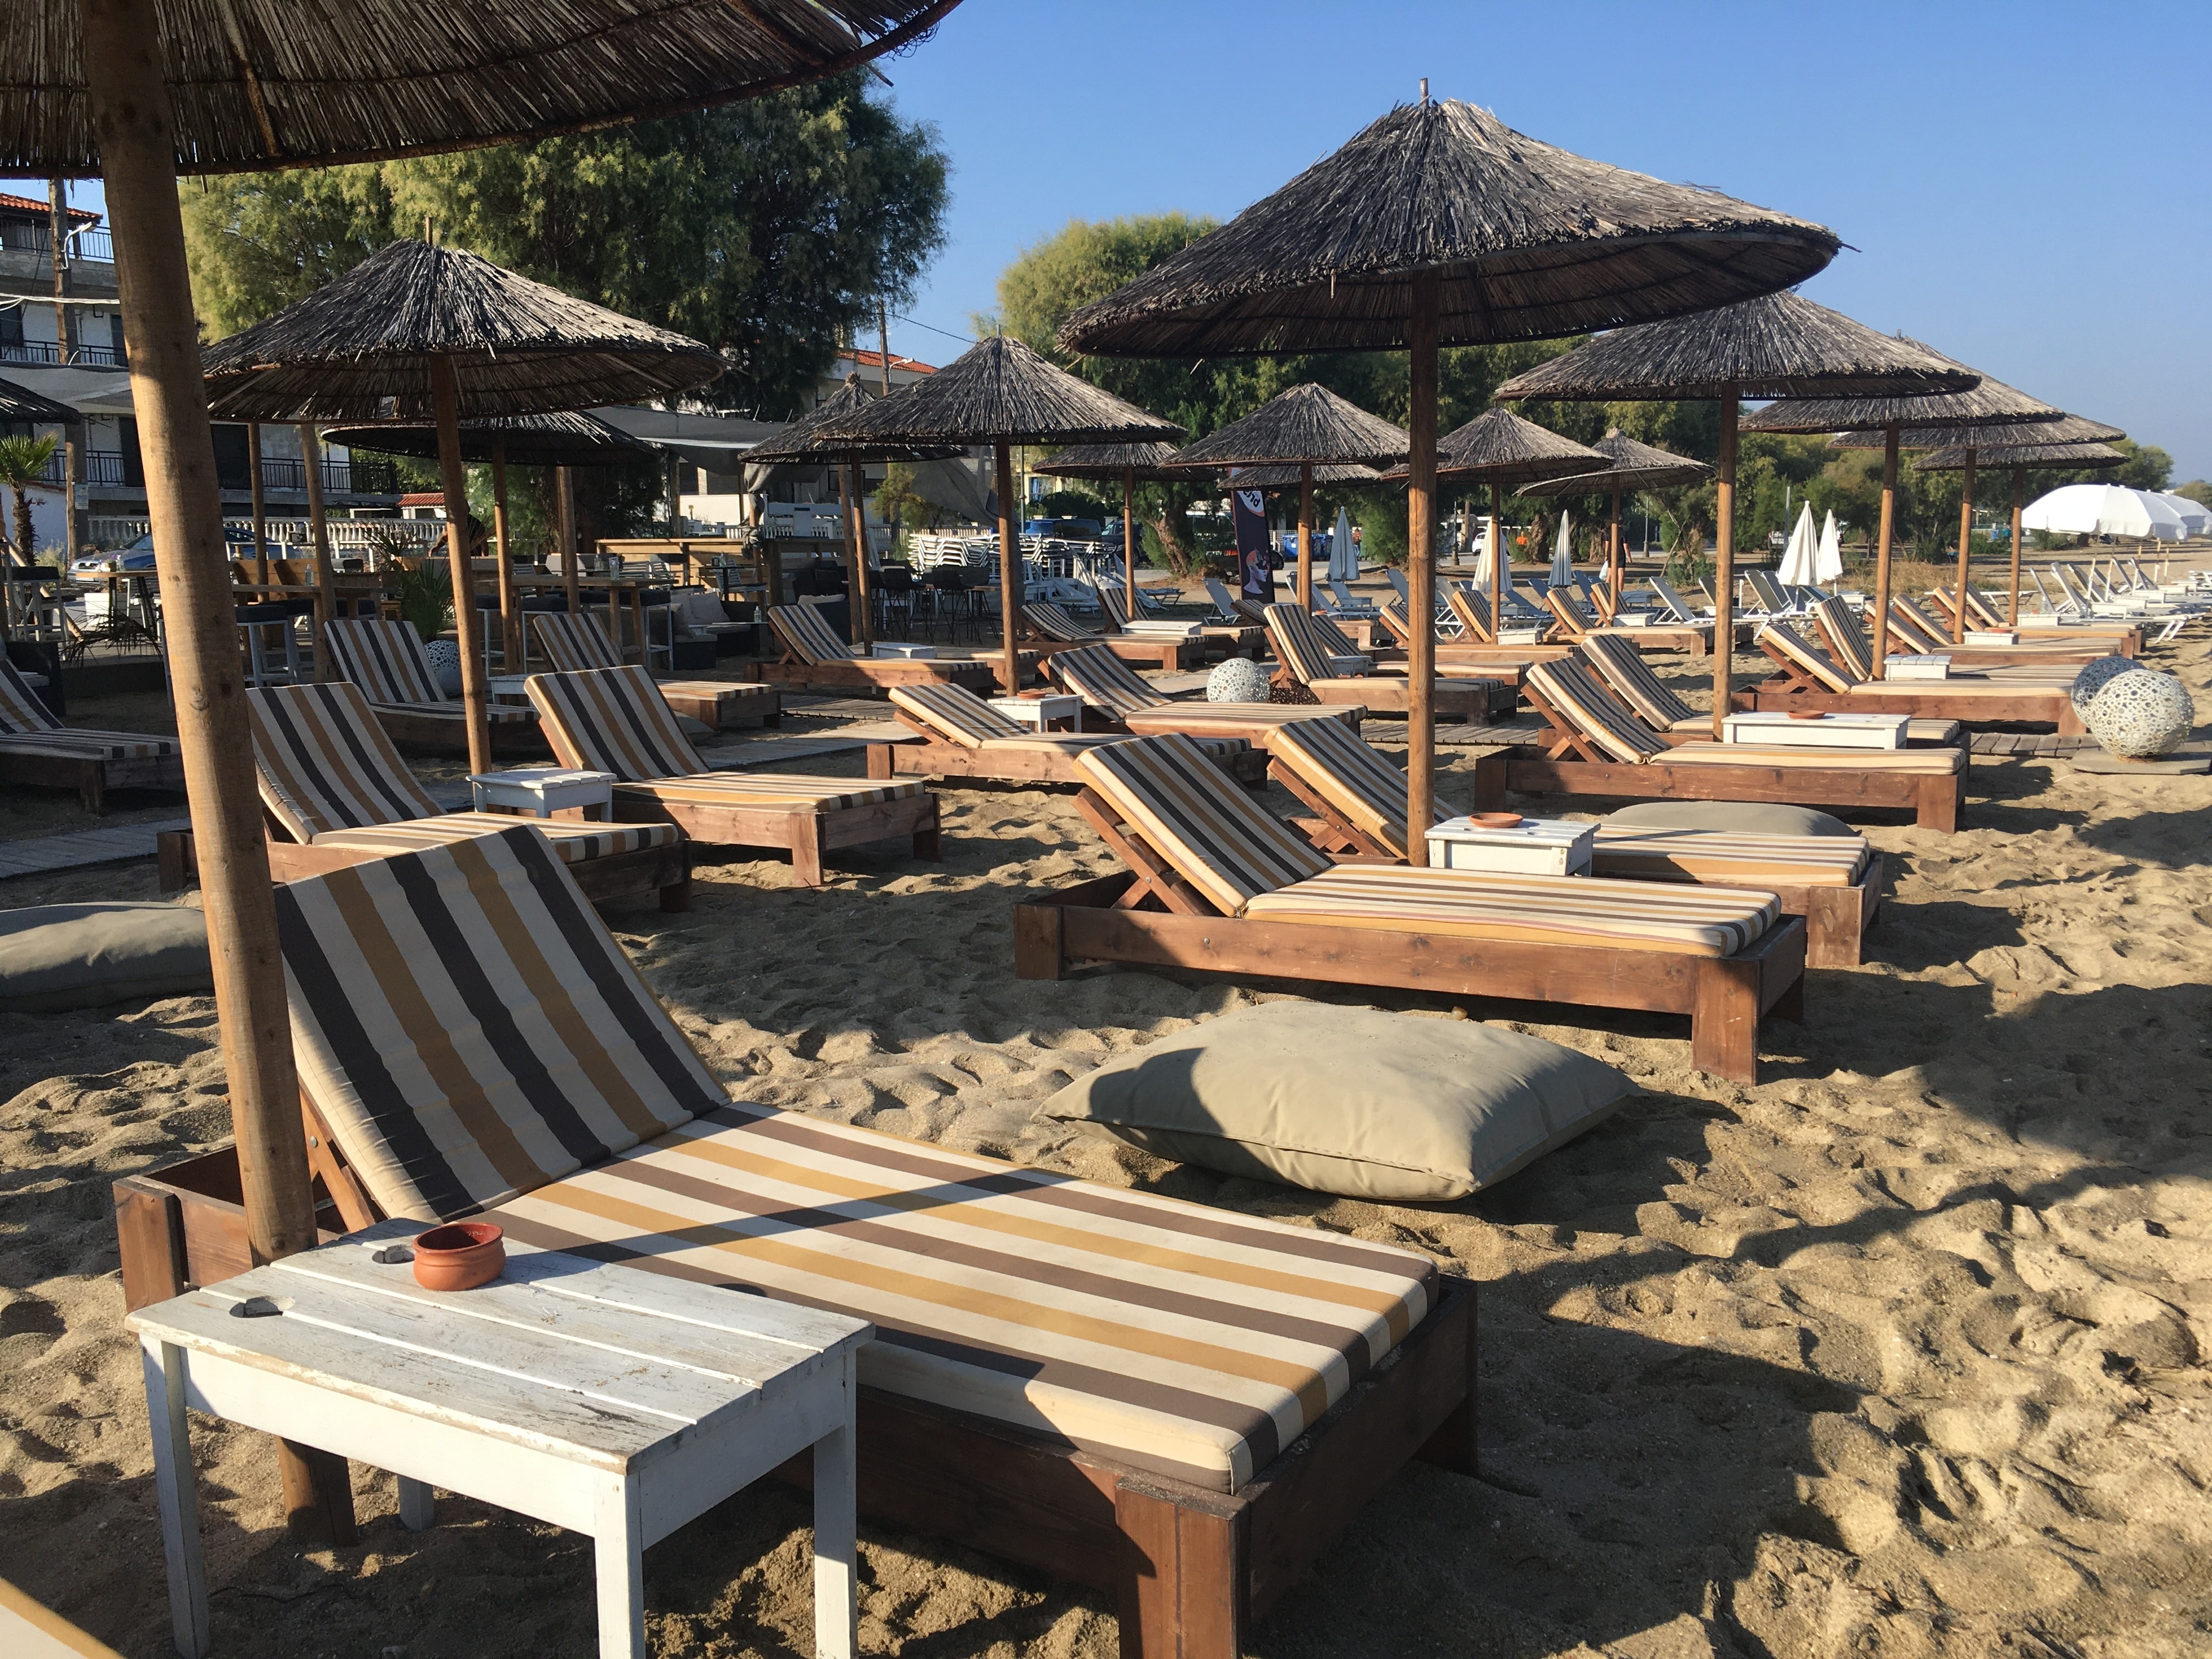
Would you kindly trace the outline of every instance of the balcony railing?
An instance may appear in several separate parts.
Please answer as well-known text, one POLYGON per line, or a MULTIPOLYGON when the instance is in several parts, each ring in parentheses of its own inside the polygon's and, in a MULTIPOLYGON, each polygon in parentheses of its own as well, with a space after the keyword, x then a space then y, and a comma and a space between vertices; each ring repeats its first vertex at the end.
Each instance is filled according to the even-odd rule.
MULTIPOLYGON (((59 346, 52 341, 0 341, 0 363, 57 366, 65 362, 59 346)), ((98 367, 126 367, 128 362, 124 354, 111 347, 79 344, 71 350, 65 361, 71 365, 98 367)))
MULTIPOLYGON (((33 222, 16 222, 0 223, 0 247, 42 254, 50 253, 52 245, 49 226, 33 222)), ((70 233, 64 239, 70 258, 110 264, 113 261, 112 238, 106 231, 81 230, 70 233)))
MULTIPOLYGON (((324 489, 331 495, 390 495, 400 493, 401 486, 395 465, 386 457, 357 457, 346 460, 325 459, 321 463, 324 489)), ((82 453, 83 483, 94 485, 121 485, 125 483, 125 456, 121 453, 91 450, 82 453)), ((262 468, 264 489, 303 492, 306 483, 304 462, 299 458, 263 457, 262 468)), ((40 477, 43 483, 58 486, 64 483, 65 457, 58 448, 40 477)), ((246 488, 243 478, 234 483, 227 477, 222 480, 224 489, 246 488)))

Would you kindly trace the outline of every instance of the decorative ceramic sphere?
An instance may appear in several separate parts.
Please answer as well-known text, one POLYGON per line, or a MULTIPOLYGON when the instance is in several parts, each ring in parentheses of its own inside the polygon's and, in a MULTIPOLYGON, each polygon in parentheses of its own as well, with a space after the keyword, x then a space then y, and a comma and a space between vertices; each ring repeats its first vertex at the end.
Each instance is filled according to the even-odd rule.
POLYGON ((2145 670, 2110 678, 2084 713, 2085 724, 2107 753, 2128 758, 2151 759, 2171 754, 2191 735, 2194 717, 2193 701, 2179 678, 2166 673, 2145 670))
POLYGON ((1208 675, 1206 696, 1209 702, 1250 703, 1268 702, 1269 691, 1269 674, 1260 664, 1242 657, 1232 657, 1216 665, 1208 675))
POLYGON ((424 648, 431 671, 442 688, 447 694, 458 696, 462 689, 462 672, 459 645, 456 641, 441 639, 428 641, 424 648))
POLYGON ((2091 703, 2107 684, 2117 677, 2142 669, 2142 665, 2125 657, 2112 655, 2093 660, 2081 668, 2072 684, 2070 695, 2075 711, 2085 716, 2091 703))

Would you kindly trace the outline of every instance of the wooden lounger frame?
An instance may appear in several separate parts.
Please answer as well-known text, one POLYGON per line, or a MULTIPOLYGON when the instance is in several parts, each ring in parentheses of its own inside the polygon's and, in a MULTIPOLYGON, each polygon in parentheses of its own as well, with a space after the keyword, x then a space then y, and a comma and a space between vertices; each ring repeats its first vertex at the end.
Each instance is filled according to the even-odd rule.
POLYGON ((46 756, 0 752, 0 783, 77 790, 84 810, 96 815, 106 811, 105 793, 109 789, 151 788, 182 793, 185 788, 182 754, 120 757, 46 756))
POLYGON ((781 696, 775 685, 757 682, 733 682, 714 692, 688 690, 682 685, 655 683, 672 710, 720 731, 724 713, 735 719, 758 719, 769 728, 781 725, 781 696))
MULTIPOLYGON (((805 688, 814 687, 878 693, 890 685, 948 683, 961 685, 981 695, 991 692, 998 684, 998 672, 992 660, 884 658, 809 664, 787 650, 785 656, 775 663, 752 665, 752 675, 758 681, 805 688)), ((1024 671, 1033 666, 1034 652, 1024 652, 1021 664, 1024 671)))
MULTIPOLYGON (((1809 968, 1856 966, 1863 961, 1864 939, 1878 915, 1887 884, 1887 872, 1881 853, 1872 851, 1858 882, 1848 887, 1778 883, 1766 878, 1665 884, 1728 886, 1775 894, 1784 914, 1803 918, 1806 927, 1805 965, 1809 968)), ((1346 860, 1402 862, 1404 854, 1353 823, 1291 769, 1271 760, 1267 775, 1313 811, 1314 815, 1289 820, 1320 850, 1346 860)))
POLYGON ((615 787, 612 818, 617 822, 664 822, 674 823, 691 842, 781 848, 790 854, 794 884, 808 887, 823 886, 824 854, 844 848, 910 835, 914 858, 934 861, 940 857, 939 812, 936 798, 929 793, 820 812, 797 806, 663 802, 615 787))
MULTIPOLYGON (((387 705, 370 704, 371 710, 393 744, 403 750, 455 756, 467 753, 468 724, 458 713, 463 705, 454 702, 457 717, 448 718, 416 714, 387 705)), ((488 727, 490 752, 495 756, 532 757, 549 754, 550 747, 535 720, 492 720, 488 727)))
MULTIPOLYGON (((989 1422, 862 1388, 858 1404, 859 1503, 862 1512, 899 1528, 933 1534, 1115 1597, 1122 1659, 1242 1659, 1250 1629, 1401 1467, 1417 1458, 1472 1476, 1475 1472, 1476 1293, 1466 1280, 1445 1277, 1437 1308, 1329 1411, 1233 1495, 1200 1488, 1097 1455, 1068 1450, 989 1422)), ((252 1265, 234 1148, 224 1148, 113 1183, 126 1309, 132 1310, 243 1272, 252 1265)), ((316 1114, 303 1102, 323 1243, 380 1219, 316 1114)), ((344 1463, 327 1457, 316 1465, 319 1502, 338 1542, 353 1539, 352 1494, 344 1463)), ((811 1462, 803 1455, 775 1472, 797 1485, 811 1484, 811 1462)))
POLYGON ((1132 872, 1085 882, 1015 906, 1014 946, 1018 977, 1058 980, 1075 962, 1105 961, 1528 1001, 1683 1014, 1690 1017, 1692 1063, 1700 1069, 1746 1085, 1756 1083, 1759 1028, 1764 1014, 1802 1020, 1806 929, 1802 919, 1785 916, 1744 951, 1722 958, 1637 949, 1468 939, 1420 931, 1224 917, 1180 878, 1103 798, 1088 789, 1077 798, 1077 808, 1132 872))
POLYGON ((1963 819, 1972 751, 1958 773, 1888 771, 1841 763, 1834 768, 1703 763, 1687 766, 1620 762, 1603 753, 1531 688, 1528 698, 1550 725, 1531 743, 1478 757, 1473 781, 1474 811, 1501 811, 1507 793, 1642 799, 1670 799, 1722 800, 1910 811, 1918 826, 1954 833, 1963 819))
POLYGON ((1187 636, 1121 634, 1100 635, 1080 640, 1058 640, 1034 634, 1020 641, 1020 651, 1040 660, 1056 653, 1093 646, 1104 646, 1124 660, 1174 672, 1182 671, 1203 659, 1202 641, 1195 635, 1187 636))
MULTIPOLYGON (((1044 748, 995 750, 972 749, 950 741, 901 712, 900 723, 916 734, 916 741, 871 742, 866 748, 867 777, 885 781, 901 776, 955 778, 1013 784, 1080 785, 1084 781, 1072 751, 1044 748)), ((1240 783, 1256 786, 1265 781, 1266 754, 1256 745, 1227 759, 1224 769, 1240 783)), ((1115 735, 1110 732, 1087 732, 1083 735, 1115 735)))
MULTIPOLYGON (((1407 676, 1377 672, 1331 680, 1312 686, 1300 681, 1288 669, 1278 668, 1273 683, 1285 689, 1309 691, 1320 707, 1359 704, 1371 715, 1406 715, 1410 709, 1411 684, 1407 676)), ((1490 680, 1495 690, 1469 692, 1439 680, 1433 688, 1434 714, 1439 718, 1449 716, 1479 722, 1495 714, 1510 714, 1519 701, 1520 687, 1487 672, 1481 678, 1490 680)))
POLYGON ((2054 724, 2058 735, 2082 735, 2087 730, 2066 687, 2023 686, 2006 695, 1945 697, 1942 681, 1898 681, 1896 692, 1837 692, 1823 685, 1762 639, 1759 648, 1780 671, 1775 677, 1736 689, 1731 703, 1739 711, 1822 710, 1834 712, 1897 714, 1954 720, 1970 725, 2003 722, 2054 724))

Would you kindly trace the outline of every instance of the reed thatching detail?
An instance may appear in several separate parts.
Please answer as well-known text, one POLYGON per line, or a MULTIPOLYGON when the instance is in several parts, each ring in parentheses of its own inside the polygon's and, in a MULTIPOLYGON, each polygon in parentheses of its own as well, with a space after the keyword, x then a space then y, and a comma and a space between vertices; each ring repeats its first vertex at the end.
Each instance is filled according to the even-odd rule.
POLYGON ((1399 347, 1406 344, 1413 274, 1438 272, 1440 340, 1446 344, 1546 338, 1680 314, 1786 287, 1825 267, 1840 244, 1827 228, 1712 192, 1612 167, 1526 137, 1473 105, 1449 100, 1397 107, 1280 189, 1108 297, 1073 313, 1059 337, 1070 350, 1116 356, 1189 356, 1399 347))
MULTIPOLYGON (((653 461, 658 451, 597 417, 580 410, 465 421, 459 422, 460 453, 465 462, 489 463, 501 441, 507 464, 536 466, 583 466, 653 461)), ((391 425, 339 427, 325 431, 325 441, 355 450, 435 459, 440 454, 437 430, 434 425, 391 425)))
POLYGON ((1130 443, 1080 445, 1061 449, 1035 467, 1034 471, 1053 477, 1118 480, 1132 473, 1136 480, 1194 482, 1188 472, 1173 469, 1172 463, 1179 453, 1174 445, 1161 441, 1130 443))
MULTIPOLYGON (((1999 444, 2052 445, 2112 441, 2127 436, 2123 429, 2069 413, 2056 420, 1938 428, 1930 426, 1903 428, 1899 438, 1901 448, 1981 447, 1999 444)), ((1838 431, 1832 439, 1832 446, 1844 448, 1882 448, 1887 436, 1881 429, 1838 431)))
MULTIPOLYGON (((1221 488, 1273 489, 1301 488, 1302 468, 1297 465, 1240 466, 1221 480, 1221 488)), ((1358 485, 1383 482, 1387 475, 1375 468, 1355 463, 1322 463, 1311 465, 1312 482, 1316 487, 1358 485)))
MULTIPOLYGON (((733 101, 836 74, 924 39, 957 0, 356 0, 346 5, 301 5, 276 0, 163 0, 161 40, 181 173, 214 173, 385 159, 580 131, 733 101)), ((0 169, 43 177, 99 175, 102 168, 87 105, 79 0, 9 0, 0 16, 0 169)))
POLYGON ((0 424, 75 424, 83 418, 76 410, 10 380, 0 380, 0 424))
POLYGON ((584 301, 459 250, 400 240, 283 311, 209 348, 203 359, 211 412, 218 418, 273 421, 393 421, 418 423, 434 420, 430 365, 436 357, 450 358, 456 371, 462 417, 501 416, 642 401, 698 386, 720 374, 722 359, 706 344, 584 301))
POLYGON ((2006 384, 1983 375, 1976 385, 1966 391, 1914 396, 1786 398, 1742 418, 1742 430, 1771 433, 1803 433, 1883 429, 1893 424, 1936 428, 1984 426, 2002 427, 2022 422, 2059 419, 2063 412, 2006 384))
POLYGON ((850 440, 966 444, 1004 441, 1022 444, 1109 443, 1182 438, 1184 430, 1060 369, 1012 337, 986 337, 939 372, 885 398, 875 398, 840 421, 832 436, 850 440))
POLYGON ((1493 395, 1503 400, 1536 398, 1590 401, 1831 396, 1869 397, 1970 390, 1979 375, 1915 343, 1882 335, 1794 293, 1778 293, 1674 320, 1620 329, 1506 381, 1493 395))
POLYGON ((1970 449, 1963 446, 1936 450, 1912 463, 1915 471, 1964 471, 1971 453, 1973 465, 1986 470, 2020 466, 2069 469, 2100 469, 2124 464, 2127 454, 2104 443, 2093 441, 2055 444, 2013 443, 1970 449))
MULTIPOLYGON (((1486 483, 1504 487, 1552 477, 1602 470, 1606 456, 1504 409, 1492 408, 1438 440, 1436 472, 1439 482, 1486 483)), ((1402 464, 1385 475, 1394 482, 1408 476, 1402 464)))
POLYGON ((1281 392, 1252 413, 1187 446, 1176 459, 1177 466, 1263 465, 1310 462, 1369 465, 1395 462, 1407 454, 1409 434, 1317 384, 1302 384, 1281 392))
POLYGON ((963 453, 958 446, 902 444, 883 441, 858 442, 830 435, 836 426, 872 401, 856 374, 852 374, 836 393, 768 441, 744 453, 745 465, 830 465, 870 461, 918 461, 950 458, 963 453))
POLYGON ((1615 428, 1592 447, 1609 458, 1611 465, 1603 471, 1568 475, 1522 485, 1516 494, 1533 497, 1556 498, 1595 494, 1626 493, 1648 489, 1665 489, 1699 482, 1711 476, 1712 466, 1632 439, 1615 428))

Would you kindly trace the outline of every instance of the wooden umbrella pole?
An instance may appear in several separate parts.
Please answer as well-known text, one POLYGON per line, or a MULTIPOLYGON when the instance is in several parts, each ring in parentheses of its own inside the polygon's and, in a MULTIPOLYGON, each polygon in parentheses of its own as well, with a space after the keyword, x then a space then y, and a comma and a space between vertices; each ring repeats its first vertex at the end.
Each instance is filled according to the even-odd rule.
POLYGON ((1966 450, 1956 586, 1959 601, 1954 615, 1954 640, 1963 645, 1968 626, 1965 599, 1968 582, 1973 503, 1975 496, 1976 452, 1971 446, 1966 450))
MULTIPOLYGON (((2018 629, 2021 592, 2021 548, 2023 526, 2025 466, 2015 465, 2012 470, 2012 502, 2008 587, 2009 596, 2007 628, 2018 629)), ((1966 599, 1963 586, 1959 596, 1961 614, 1966 599)))
MULTIPOLYGON (((88 118, 103 168, 138 438, 166 614, 166 641, 200 883, 249 1248, 257 1262, 309 1249, 317 1238, 275 908, 265 851, 195 311, 188 287, 170 113, 155 0, 83 0, 81 9, 88 118)), ((315 1475, 332 1466, 285 1446, 279 1455, 288 1516, 300 1532, 349 1543, 352 1516, 342 1464, 319 1488, 315 1475)))
POLYGON ((995 444, 995 483, 999 504, 998 524, 1000 556, 1000 591, 1005 665, 1002 677, 1004 696, 1015 696, 1019 690, 1018 658, 1016 642, 1020 600, 1019 549, 1014 501, 1010 442, 1001 440, 995 444))
POLYGON ((556 469, 557 533, 562 554, 565 596, 568 615, 580 615, 579 568, 580 554, 578 544, 573 469, 564 465, 556 469))
POLYGON ((866 536, 860 468, 856 462, 848 461, 842 470, 842 487, 848 514, 847 560, 853 641, 867 655, 872 644, 872 606, 867 574, 866 536))
POLYGON ((1717 487, 1715 598, 1713 739, 1723 741, 1732 693, 1733 607, 1735 570, 1734 522, 1738 441, 1739 400, 1735 383, 1723 387, 1717 487))
MULTIPOLYGON (((335 609, 332 562, 321 469, 322 447, 319 431, 312 422, 301 422, 300 433, 315 576, 314 611, 316 677, 320 683, 331 678, 327 639, 335 609)), ((258 434, 250 440, 253 453, 253 471, 258 481, 260 469, 258 434)), ((261 541, 262 527, 258 516, 255 528, 257 548, 261 541)))
POLYGON ((1415 273, 1412 286, 1412 313, 1408 332, 1410 419, 1409 425, 1407 559, 1409 584, 1407 667, 1409 682, 1407 860, 1415 867, 1427 865, 1426 829, 1434 819, 1435 618, 1433 544, 1437 407, 1438 274, 1429 270, 1415 273))
POLYGON ((470 769, 480 775, 491 770, 487 689, 482 659, 473 644, 476 614, 471 561, 469 547, 465 468, 460 453, 458 385, 451 356, 438 354, 429 360, 439 445, 441 484, 447 516, 447 542, 453 606, 460 646, 460 662, 470 769))
POLYGON ((523 672, 525 647, 517 591, 514 585, 510 544, 504 435, 494 437, 491 456, 494 520, 493 537, 496 550, 495 580, 500 607, 502 672, 510 675, 523 672))
POLYGON ((1297 583, 1300 607, 1310 612, 1313 605, 1312 545, 1313 494, 1312 464, 1304 460, 1300 465, 1300 496, 1297 550, 1297 583))
POLYGON ((1616 489, 1611 493, 1608 568, 1613 605, 1616 611, 1622 602, 1625 588, 1625 554, 1621 540, 1621 492, 1616 489))
POLYGON ((1899 428, 1893 424, 1885 429, 1883 474, 1876 550, 1875 589, 1872 629, 1872 677, 1878 681, 1886 678, 1895 498, 1899 464, 1899 428))
POLYGON ((1142 615, 1138 601, 1136 581, 1136 538, 1133 515, 1133 467, 1125 467, 1123 477, 1123 544, 1125 584, 1125 603, 1130 617, 1133 619, 1142 615))
POLYGON ((1489 538, 1491 551, 1491 617, 1493 643, 1501 642, 1504 619, 1503 603, 1506 552, 1502 542, 1502 483, 1493 480, 1491 488, 1492 507, 1489 521, 1489 538))

